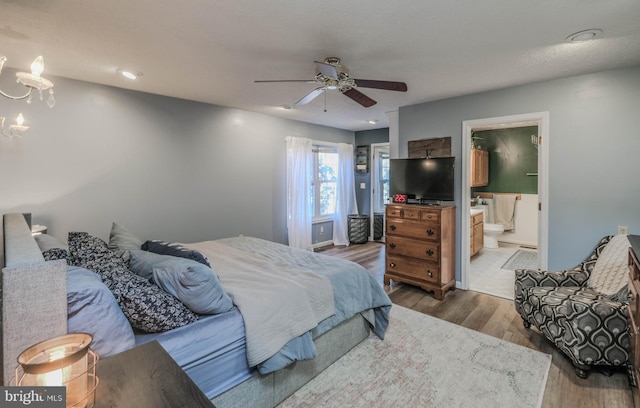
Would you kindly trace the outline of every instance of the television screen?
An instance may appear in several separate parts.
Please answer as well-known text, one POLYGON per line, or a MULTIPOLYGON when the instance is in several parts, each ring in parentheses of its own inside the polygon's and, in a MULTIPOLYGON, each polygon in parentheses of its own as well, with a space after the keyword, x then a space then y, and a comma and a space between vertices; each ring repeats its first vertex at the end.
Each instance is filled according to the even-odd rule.
POLYGON ((454 201, 454 171, 455 157, 440 157, 442 158, 418 159, 390 159, 390 193, 391 197, 397 194, 406 194, 409 202, 454 201))

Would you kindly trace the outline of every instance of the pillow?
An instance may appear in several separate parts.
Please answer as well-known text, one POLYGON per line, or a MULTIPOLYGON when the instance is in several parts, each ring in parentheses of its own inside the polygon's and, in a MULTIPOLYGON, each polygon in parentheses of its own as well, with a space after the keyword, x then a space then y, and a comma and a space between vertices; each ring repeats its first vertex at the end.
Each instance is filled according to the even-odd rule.
POLYGON ((108 248, 105 242, 84 232, 69 232, 69 238, 70 260, 72 264, 91 270, 99 274, 105 284, 111 291, 115 297, 122 311, 133 327, 148 332, 162 332, 186 325, 197 320, 197 316, 177 299, 154 284, 130 271, 127 267, 125 261, 108 248))
POLYGON ((53 236, 48 234, 41 234, 33 236, 40 249, 43 253, 50 249, 63 249, 68 250, 68 246, 53 236))
POLYGON ((191 310, 200 314, 216 314, 229 311, 233 306, 233 302, 220 283, 216 275, 212 269, 198 262, 186 259, 172 257, 153 266, 153 281, 164 290, 182 301, 191 310))
POLYGON ((60 248, 52 248, 43 252, 43 257, 45 261, 60 260, 62 259, 67 260, 68 265, 69 263, 70 255, 68 251, 68 250, 60 248))
POLYGON ((211 266, 206 256, 198 251, 188 249, 179 244, 156 240, 148 240, 142 245, 142 249, 151 252, 159 254, 170 255, 194 260, 211 268, 211 266))
POLYGON ((131 271, 144 278, 149 280, 153 280, 153 267, 159 263, 171 259, 178 259, 187 261, 187 259, 174 257, 169 255, 163 255, 142 250, 131 250, 130 252, 129 267, 131 271))
POLYGON ((104 285, 99 275, 84 268, 69 266, 67 270, 67 284, 68 332, 84 332, 90 334, 94 337, 90 347, 102 357, 106 357, 134 347, 135 343, 134 333, 131 326, 119 307, 117 302, 110 290, 104 285))
POLYGON ((616 293, 624 286, 628 286, 628 249, 630 245, 626 234, 621 234, 613 237, 606 245, 598 257, 590 275, 587 286, 596 290, 606 295, 611 295, 616 293))
POLYGON ((141 240, 135 236, 127 229, 123 226, 114 222, 111 229, 108 247, 119 256, 128 261, 129 259, 129 250, 139 250, 142 244, 141 240))

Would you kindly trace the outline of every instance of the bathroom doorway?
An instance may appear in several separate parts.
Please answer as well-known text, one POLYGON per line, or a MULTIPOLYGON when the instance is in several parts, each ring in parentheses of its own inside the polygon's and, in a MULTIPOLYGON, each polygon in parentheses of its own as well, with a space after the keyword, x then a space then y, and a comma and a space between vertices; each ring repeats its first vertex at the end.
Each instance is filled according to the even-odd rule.
POLYGON ((370 219, 370 240, 379 241, 384 241, 385 210, 386 198, 390 196, 389 189, 389 170, 390 148, 389 143, 373 143, 371 146, 371 161, 372 165, 371 178, 371 202, 370 214, 374 214, 370 219))
MULTIPOLYGON (((521 259, 528 259, 529 265, 536 268, 546 268, 547 260, 547 184, 548 124, 548 112, 467 121, 463 123, 462 197, 461 242, 461 288, 479 291, 493 295, 509 298, 513 292, 513 274, 508 265, 503 266, 512 256, 521 259), (471 263, 471 224, 470 217, 472 196, 470 167, 472 143, 481 144, 481 140, 472 141, 472 135, 506 135, 510 133, 499 130, 517 128, 523 131, 538 130, 530 135, 530 141, 537 152, 537 172, 529 171, 527 184, 537 183, 537 194, 521 194, 515 210, 529 216, 521 219, 515 218, 519 227, 509 234, 503 233, 500 237, 507 242, 500 242, 499 248, 489 248, 481 250, 473 257, 473 269, 471 263)), ((507 155, 510 142, 503 139, 497 154, 507 155)), ((490 193, 480 195, 491 197, 490 193)))

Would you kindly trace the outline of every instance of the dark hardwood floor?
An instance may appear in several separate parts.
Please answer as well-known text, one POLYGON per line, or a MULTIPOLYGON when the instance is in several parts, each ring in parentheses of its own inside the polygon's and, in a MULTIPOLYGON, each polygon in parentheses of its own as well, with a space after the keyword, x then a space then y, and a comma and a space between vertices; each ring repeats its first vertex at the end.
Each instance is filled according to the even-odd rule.
MULTIPOLYGON (((575 374, 571 362, 538 332, 534 329, 525 329, 519 316, 515 310, 512 301, 472 291, 457 290, 448 292, 443 301, 436 300, 431 293, 409 285, 394 284, 385 288, 393 303, 405 307, 517 344, 552 355, 552 363, 548 376, 542 407, 547 408, 604 408, 633 408, 633 397, 625 370, 617 371, 610 375, 595 371, 586 379, 580 379, 575 374)), ((375 241, 360 245, 351 245, 347 247, 330 247, 320 250, 321 253, 353 261, 363 265, 383 286, 384 266, 384 245, 375 241)), ((460 392, 464 391, 465 384, 459 384, 460 392)))

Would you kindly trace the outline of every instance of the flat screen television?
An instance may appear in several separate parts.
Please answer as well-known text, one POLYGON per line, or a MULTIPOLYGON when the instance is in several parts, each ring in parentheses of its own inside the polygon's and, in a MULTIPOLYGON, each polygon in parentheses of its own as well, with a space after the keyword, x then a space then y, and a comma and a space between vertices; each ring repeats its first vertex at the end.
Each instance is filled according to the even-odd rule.
POLYGON ((437 201, 454 201, 454 171, 455 157, 439 157, 441 158, 399 159, 390 159, 390 194, 392 198, 397 194, 406 194, 408 203, 421 203, 428 204, 437 201))

